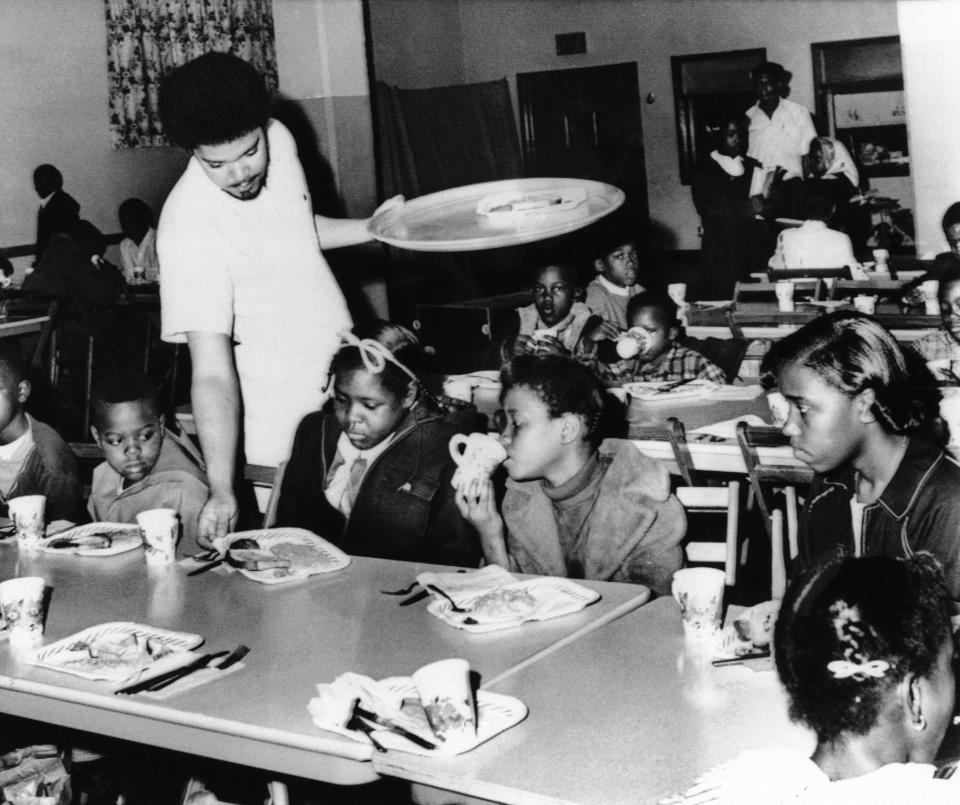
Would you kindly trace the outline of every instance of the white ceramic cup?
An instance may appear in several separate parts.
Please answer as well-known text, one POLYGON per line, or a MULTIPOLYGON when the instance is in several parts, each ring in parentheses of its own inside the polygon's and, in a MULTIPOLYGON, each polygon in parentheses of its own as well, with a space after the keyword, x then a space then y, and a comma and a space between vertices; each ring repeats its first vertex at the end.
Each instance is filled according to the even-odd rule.
POLYGON ((682 569, 673 574, 672 595, 680 605, 685 635, 688 641, 708 646, 712 648, 720 634, 725 578, 725 572, 712 568, 699 567, 682 569))
POLYGON ((778 304, 778 307, 781 312, 792 312, 795 310, 794 297, 794 283, 790 280, 778 280, 775 284, 775 292, 778 304))
POLYGON ((42 495, 26 495, 11 499, 8 503, 8 510, 11 518, 14 522, 18 546, 22 550, 36 550, 40 548, 44 536, 45 524, 44 514, 46 497, 42 495))
POLYGON ((178 525, 177 512, 173 509, 154 509, 142 512, 136 516, 144 545, 146 562, 151 565, 174 564, 176 556, 176 545, 178 534, 178 525))
POLYGON ((38 647, 42 641, 44 622, 44 608, 45 580, 41 577, 22 577, 8 580, 0 583, 0 603, 6 623, 11 646, 26 647, 38 647))
POLYGON ((925 315, 940 315, 940 310, 938 297, 939 285, 939 280, 925 280, 920 286, 924 301, 925 315))
POLYGON ((472 402, 474 390, 478 385, 478 381, 474 378, 467 376, 457 375, 453 375, 446 378, 443 383, 442 387, 444 395, 452 399, 460 400, 466 402, 472 402))
POLYGON ((417 670, 412 677, 432 730, 438 739, 442 741, 445 750, 455 750, 471 745, 476 739, 477 718, 473 692, 471 684, 469 663, 463 659, 447 659, 432 663, 417 670))
POLYGON ((789 417, 789 403, 780 391, 772 391, 767 394, 767 401, 771 414, 771 424, 776 427, 783 427, 786 423, 789 417))
POLYGON ((672 283, 667 285, 667 293, 671 300, 675 302, 679 306, 684 305, 686 300, 687 284, 685 283, 672 283))
POLYGON ((873 295, 860 294, 854 297, 854 306, 857 311, 871 315, 875 313, 876 304, 879 296, 873 295))
POLYGON ((875 270, 879 272, 884 272, 888 270, 889 251, 886 249, 875 249, 871 252, 876 262, 875 270))
POLYGON ((482 433, 476 432, 469 435, 455 434, 449 442, 450 454, 457 466, 452 482, 454 488, 461 489, 474 479, 486 480, 490 477, 498 465, 506 459, 506 451, 496 434, 482 433))

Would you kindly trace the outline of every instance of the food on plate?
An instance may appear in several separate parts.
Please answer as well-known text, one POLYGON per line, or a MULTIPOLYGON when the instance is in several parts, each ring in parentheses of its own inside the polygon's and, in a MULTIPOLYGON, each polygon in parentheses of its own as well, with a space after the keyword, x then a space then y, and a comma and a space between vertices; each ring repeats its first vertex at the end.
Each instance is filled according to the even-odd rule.
POLYGON ((172 653, 172 650, 164 641, 134 633, 126 634, 108 634, 89 641, 81 640, 72 644, 62 653, 50 659, 60 668, 92 673, 115 679, 124 679, 141 670, 156 661, 172 653))
POLYGON ((47 547, 54 548, 71 548, 76 547, 100 549, 109 548, 113 543, 114 537, 120 535, 112 535, 105 533, 93 533, 85 535, 55 539, 47 543, 47 547))
POLYGON ((476 213, 494 220, 507 222, 529 218, 535 219, 543 215, 551 215, 572 210, 581 205, 583 214, 587 213, 587 206, 582 204, 587 200, 586 190, 579 188, 562 188, 562 189, 525 192, 517 191, 499 193, 484 197, 477 202, 476 213))
POLYGON ((484 594, 471 603, 470 610, 470 617, 479 623, 486 621, 500 621, 508 619, 520 619, 530 616, 536 607, 537 601, 528 589, 504 586, 484 594))
POLYGON ((270 551, 258 549, 232 549, 227 550, 226 560, 231 566, 251 571, 257 571, 275 569, 289 569, 293 563, 289 560, 280 558, 270 551))

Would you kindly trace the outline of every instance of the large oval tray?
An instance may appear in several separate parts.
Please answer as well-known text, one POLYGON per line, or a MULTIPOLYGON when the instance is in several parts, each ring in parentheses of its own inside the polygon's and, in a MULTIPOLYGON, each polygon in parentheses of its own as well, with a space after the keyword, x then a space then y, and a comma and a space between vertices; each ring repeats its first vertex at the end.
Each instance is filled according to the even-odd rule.
POLYGON ((611 185, 591 180, 564 178, 524 178, 474 184, 437 192, 407 201, 404 205, 377 215, 368 223, 368 231, 373 238, 397 247, 417 251, 470 251, 515 245, 541 240, 575 231, 600 219, 620 207, 626 198, 622 190, 611 185), (516 216, 509 222, 502 217, 485 215, 478 212, 478 204, 491 196, 510 193, 533 194, 564 191, 577 188, 586 192, 586 201, 571 207, 558 204, 558 210, 516 216))

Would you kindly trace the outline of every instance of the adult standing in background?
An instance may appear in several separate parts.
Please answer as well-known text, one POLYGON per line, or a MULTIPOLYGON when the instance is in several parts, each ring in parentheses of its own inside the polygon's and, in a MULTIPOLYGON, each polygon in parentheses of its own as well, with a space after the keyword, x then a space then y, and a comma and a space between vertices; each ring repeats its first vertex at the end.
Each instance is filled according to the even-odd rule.
POLYGON ((751 74, 758 102, 746 111, 749 122, 749 144, 748 155, 760 162, 765 170, 756 172, 750 191, 751 196, 760 195, 774 181, 803 180, 803 157, 808 153, 811 141, 817 136, 810 113, 806 108, 785 98, 792 75, 776 62, 762 62, 754 68, 751 74))
POLYGON ((253 67, 237 57, 212 51, 171 72, 160 88, 160 113, 167 138, 191 152, 191 160, 164 204, 157 233, 161 272, 162 338, 188 344, 192 363, 192 405, 198 433, 207 464, 211 495, 198 520, 201 540, 225 534, 236 521, 237 504, 233 489, 234 471, 239 450, 241 409, 245 458, 250 463, 275 465, 288 457, 296 427, 304 415, 321 407, 330 359, 339 346, 338 332, 352 324, 344 298, 319 248, 334 248, 368 241, 365 221, 314 217, 305 179, 290 131, 269 116, 271 100, 262 77, 253 67))
POLYGON ((35 169, 33 179, 35 189, 41 200, 37 218, 35 257, 35 262, 39 262, 53 236, 65 230, 79 220, 80 204, 71 196, 63 190, 63 175, 54 165, 42 164, 35 169))

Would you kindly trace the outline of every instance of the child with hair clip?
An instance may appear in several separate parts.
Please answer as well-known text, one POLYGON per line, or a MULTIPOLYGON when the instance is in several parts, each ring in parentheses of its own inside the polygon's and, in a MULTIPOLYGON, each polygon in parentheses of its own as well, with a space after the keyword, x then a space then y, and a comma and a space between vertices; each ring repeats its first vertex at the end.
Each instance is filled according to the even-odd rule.
POLYGON ((630 441, 601 438, 605 393, 590 369, 562 356, 518 356, 502 369, 502 402, 507 420, 501 439, 508 456, 503 464, 509 476, 500 514, 491 480, 472 480, 456 495, 461 514, 477 528, 487 562, 525 573, 645 584, 659 593, 668 594, 673 573, 682 566, 681 542, 687 525, 681 504, 671 493, 668 471, 662 464, 640 453, 630 441))
POLYGON ((458 428, 446 422, 434 401, 425 394, 411 366, 419 366, 421 349, 418 339, 404 327, 378 321, 365 330, 343 334, 344 344, 332 359, 333 404, 304 418, 298 428, 278 499, 277 525, 301 527, 319 534, 350 554, 401 560, 476 567, 481 559, 480 545, 472 527, 459 516, 450 482, 455 468, 447 446, 458 428))
POLYGON ((814 731, 817 741, 812 755, 796 749, 770 748, 750 750, 706 774, 684 794, 661 800, 662 805, 841 805, 921 802, 928 805, 960 802, 960 775, 940 774, 934 762, 955 710, 955 650, 950 619, 951 603, 941 567, 931 555, 921 553, 908 559, 876 557, 838 559, 801 575, 790 584, 782 603, 774 634, 775 666, 788 698, 790 717, 814 731))
POLYGON ((893 336, 877 322, 861 314, 838 312, 822 316, 777 343, 767 364, 790 408, 782 433, 789 437, 796 456, 816 472, 801 518, 799 536, 801 565, 810 565, 825 555, 908 557, 921 550, 930 552, 943 564, 948 586, 955 599, 960 596, 960 468, 933 437, 937 408, 916 383, 893 336))

